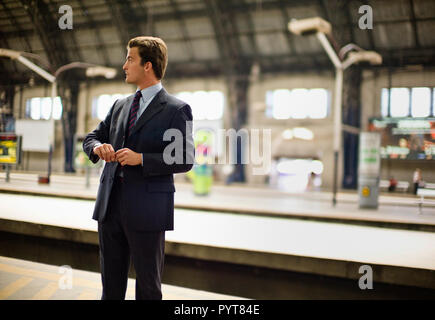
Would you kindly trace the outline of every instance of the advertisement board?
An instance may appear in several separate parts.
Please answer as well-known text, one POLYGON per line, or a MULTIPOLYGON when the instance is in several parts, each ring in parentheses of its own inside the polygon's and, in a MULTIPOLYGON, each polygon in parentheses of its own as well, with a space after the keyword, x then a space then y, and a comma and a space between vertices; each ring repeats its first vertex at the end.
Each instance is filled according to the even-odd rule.
POLYGON ((420 119, 416 118, 386 119, 374 119, 370 119, 369 131, 374 132, 379 132, 381 135, 381 145, 380 154, 382 159, 417 160, 435 160, 435 118, 424 118, 420 119))
POLYGON ((20 164, 21 146, 21 137, 13 133, 0 133, 0 164, 20 164))

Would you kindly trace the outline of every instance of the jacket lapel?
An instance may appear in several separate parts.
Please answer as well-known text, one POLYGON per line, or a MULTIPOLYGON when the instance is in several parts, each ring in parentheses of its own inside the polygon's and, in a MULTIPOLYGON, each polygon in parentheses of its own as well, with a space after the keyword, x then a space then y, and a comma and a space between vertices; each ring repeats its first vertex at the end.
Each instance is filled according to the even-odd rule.
MULTIPOLYGON (((164 88, 162 88, 156 95, 153 99, 139 118, 134 126, 131 131, 130 135, 134 133, 139 130, 142 126, 158 113, 163 110, 165 103, 166 105, 167 99, 167 94, 164 88)), ((127 114, 127 119, 128 117, 128 112, 127 114)), ((126 123, 124 126, 125 127, 126 123)))
POLYGON ((116 132, 118 133, 115 137, 115 142, 114 140, 113 145, 115 149, 116 150, 123 147, 125 136, 124 138, 125 128, 126 124, 127 124, 130 107, 132 102, 134 98, 134 95, 130 95, 132 96, 127 97, 124 103, 120 108, 119 114, 117 118, 116 125, 116 132))
POLYGON ((122 119, 122 127, 119 129, 122 129, 118 132, 125 132, 126 127, 129 115, 130 107, 134 98, 134 95, 132 95, 128 97, 124 105, 120 114, 120 119, 122 119))

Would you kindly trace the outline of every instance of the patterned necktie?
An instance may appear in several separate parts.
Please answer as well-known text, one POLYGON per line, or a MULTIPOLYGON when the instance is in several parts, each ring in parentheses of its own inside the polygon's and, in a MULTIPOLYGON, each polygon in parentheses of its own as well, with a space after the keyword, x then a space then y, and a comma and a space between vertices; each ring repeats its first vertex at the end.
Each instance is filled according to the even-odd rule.
POLYGON ((136 121, 137 115, 137 113, 139 109, 140 103, 140 99, 142 95, 140 90, 136 92, 134 99, 131 105, 130 110, 128 121, 127 130, 127 137, 129 136, 136 121))

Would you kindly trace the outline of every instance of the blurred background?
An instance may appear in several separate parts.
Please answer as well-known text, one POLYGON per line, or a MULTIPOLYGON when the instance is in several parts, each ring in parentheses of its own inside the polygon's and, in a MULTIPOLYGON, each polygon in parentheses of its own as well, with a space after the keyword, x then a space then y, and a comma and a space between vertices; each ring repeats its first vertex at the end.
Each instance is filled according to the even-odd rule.
MULTIPOLYGON (((86 73, 86 65, 66 68, 57 74, 57 97, 51 106, 51 83, 21 63, 4 57, 0 60, 1 83, 0 132, 15 131, 15 122, 21 119, 44 120, 54 118, 53 172, 83 173, 74 166, 74 136, 87 134, 102 120, 115 100, 131 94, 136 89, 125 83, 122 69, 128 40, 135 36, 149 34, 163 38, 169 47, 169 63, 163 84, 168 91, 189 102, 193 109, 195 130, 270 128, 272 169, 268 175, 255 176, 248 166, 214 166, 215 183, 240 182, 302 191, 307 187, 312 171, 316 176, 315 188, 327 189, 333 186, 334 66, 314 34, 303 36, 293 34, 288 27, 289 20, 320 17, 331 24, 330 41, 336 52, 348 44, 379 53, 383 63, 375 65, 366 62, 356 63, 345 70, 342 96, 342 140, 338 174, 339 188, 352 189, 357 188, 358 131, 378 130, 382 132, 382 179, 387 180, 392 176, 401 181, 412 183, 412 173, 416 166, 422 168, 425 180, 435 182, 432 158, 435 152, 433 144, 434 88, 434 5, 432 1, 293 1, 251 0, 229 1, 70 1, 72 29, 62 29, 56 25, 68 22, 68 11, 58 12, 63 3, 56 1, 4 1, 0 5, 1 47, 17 51, 51 74, 74 61, 114 68, 116 74, 86 73), (393 134, 393 129, 403 125, 412 129, 393 134), (366 10, 358 11, 362 5, 371 5, 371 21, 366 10), (411 154, 413 147, 419 150, 411 154), (422 130, 429 127, 426 135, 422 130), (406 122, 394 120, 405 118, 406 122)), ((19 170, 42 171, 47 168, 47 154, 24 147, 19 170)), ((225 145, 213 141, 210 150, 212 157, 221 158, 225 145)))
MULTIPOLYGON (((168 92, 189 103, 193 110, 196 162, 192 172, 175 175, 177 188, 176 207, 198 210, 285 217, 285 221, 304 219, 337 223, 342 226, 363 225, 382 230, 395 229, 418 234, 401 235, 400 239, 411 239, 408 257, 401 254, 396 242, 387 235, 372 238, 373 249, 384 240, 393 246, 385 249, 395 258, 402 257, 400 262, 381 261, 371 257, 330 256, 328 251, 346 244, 353 245, 350 233, 324 248, 322 259, 378 263, 427 270, 418 283, 410 283, 408 274, 397 286, 426 287, 423 296, 433 297, 435 261, 433 233, 435 222, 435 176, 435 2, 431 0, 302 0, 124 0, 21 0, 1 0, 0 5, 0 181, 5 198, 12 199, 10 193, 55 194, 68 198, 94 199, 104 163, 91 164, 81 149, 82 138, 103 120, 115 100, 134 94, 136 87, 125 83, 122 69, 128 40, 141 34, 161 37, 168 45, 169 63, 162 83, 168 92), (362 142, 361 135, 374 132, 375 142, 362 142), (420 259, 427 261, 424 266, 406 265, 420 259), (423 245, 411 242, 424 235, 423 245), (266 168, 260 173, 254 173, 260 167, 266 168), (365 206, 379 211, 363 210, 365 206)), ((275 282, 277 295, 254 291, 252 279, 230 290, 198 280, 192 287, 239 296, 261 298, 344 297, 352 292, 335 288, 334 294, 319 290, 313 297, 308 289, 294 297, 282 282, 275 282)), ((295 239, 279 238, 277 245, 290 255, 317 255, 306 248, 292 252, 295 239)), ((263 263, 257 267, 318 274, 310 268, 299 270, 293 260, 274 267, 263 263)), ((310 248, 315 247, 332 233, 325 225, 325 238, 319 236, 319 230, 298 228, 294 230, 312 230, 310 248)), ((168 275, 168 282, 188 286, 193 280, 184 282, 168 275)), ((97 270, 89 261, 76 264, 81 269, 97 270)), ((6 199, 1 211, 17 215, 6 199)), ((248 239, 256 250, 274 251, 248 239)), ((19 258, 40 261, 45 260, 23 253, 19 258)), ((346 278, 351 273, 344 272, 325 275, 346 278)), ((54 254, 46 263, 61 264, 54 254)), ((385 289, 378 297, 388 296, 395 290, 385 289)), ((361 245, 373 235, 368 232, 361 239, 361 245)), ((209 260, 199 255, 191 254, 190 259, 209 260)), ((217 238, 226 239, 227 226, 217 238)), ((360 246, 348 252, 365 252, 360 246)), ((5 245, 16 241, 5 236, 5 245)), ((237 263, 232 258, 221 263, 237 263)), ((290 283, 289 275, 279 274, 290 283)), ((0 254, 14 256, 11 250, 0 254)), ((273 239, 263 234, 259 239, 273 239)), ((176 249, 167 249, 175 256, 176 249)))

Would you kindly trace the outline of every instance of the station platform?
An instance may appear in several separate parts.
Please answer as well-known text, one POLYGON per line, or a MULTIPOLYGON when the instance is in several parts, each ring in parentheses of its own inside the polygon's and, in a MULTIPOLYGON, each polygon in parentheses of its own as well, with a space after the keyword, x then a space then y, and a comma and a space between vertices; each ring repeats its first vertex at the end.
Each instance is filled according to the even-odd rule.
MULTIPOLYGON (((406 298, 419 297, 435 299, 435 232, 392 229, 319 221, 292 219, 282 216, 265 216, 226 212, 208 211, 175 208, 175 230, 166 233, 165 251, 167 256, 194 261, 186 263, 198 267, 193 271, 187 271, 185 264, 181 270, 168 271, 176 281, 186 273, 192 277, 182 284, 186 286, 208 268, 215 268, 205 262, 220 264, 222 273, 221 278, 212 270, 200 281, 209 281, 208 286, 217 288, 234 285, 242 277, 246 277, 245 266, 253 269, 251 278, 225 294, 253 298, 264 298, 277 297, 286 299, 383 298, 406 298), (358 283, 361 276, 359 269, 362 265, 368 265, 372 270, 376 291, 360 290, 358 283), (280 292, 262 289, 274 282, 280 292), (228 276, 235 270, 239 270, 235 278, 228 276)), ((0 232, 34 237, 26 245, 33 245, 42 239, 52 239, 51 243, 43 248, 36 249, 29 253, 35 262, 50 254, 46 251, 57 246, 57 242, 67 241, 72 243, 98 246, 97 222, 91 219, 94 202, 91 198, 87 200, 22 194, 0 193, 0 232)), ((13 256, 16 250, 13 246, 21 241, 2 237, 0 255, 13 256)), ((56 265, 69 264, 71 260, 60 261, 56 254, 50 255, 57 260, 56 265)))
MULTIPOLYGON (((396 195, 380 194, 378 209, 360 209, 358 205, 358 196, 356 192, 338 192, 336 207, 332 206, 332 194, 328 192, 318 192, 290 193, 264 187, 258 187, 235 185, 226 186, 220 185, 213 186, 209 195, 205 196, 198 196, 193 193, 191 184, 176 182, 175 207, 181 209, 234 213, 271 217, 282 217, 305 220, 330 222, 424 231, 435 232, 435 201, 429 200, 421 204, 419 197, 398 193, 396 195)), ((5 182, 6 172, 0 172, 0 192, 24 194, 90 200, 95 200, 99 183, 99 177, 91 176, 89 187, 86 187, 85 177, 72 175, 52 175, 50 185, 37 184, 38 173, 11 172, 10 182, 5 182)))
MULTIPOLYGON (((0 300, 100 300, 102 291, 101 282, 101 275, 98 273, 72 269, 68 266, 56 266, 32 262, 23 260, 4 257, 0 257, 0 300)), ((244 300, 244 298, 225 295, 164 284, 162 284, 162 292, 163 300, 244 300)), ((135 279, 129 279, 126 295, 126 300, 135 300, 135 279)))

